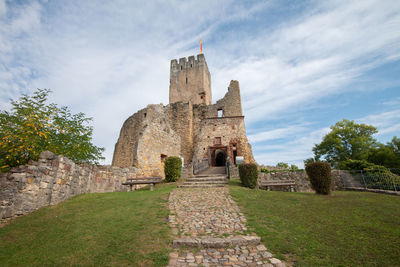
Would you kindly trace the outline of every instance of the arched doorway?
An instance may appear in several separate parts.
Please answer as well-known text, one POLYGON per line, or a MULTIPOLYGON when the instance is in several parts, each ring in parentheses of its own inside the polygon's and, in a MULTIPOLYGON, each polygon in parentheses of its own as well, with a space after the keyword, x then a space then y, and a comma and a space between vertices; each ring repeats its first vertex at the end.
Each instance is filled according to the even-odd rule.
POLYGON ((221 149, 217 149, 215 152, 215 166, 225 166, 226 162, 226 155, 225 151, 221 149))

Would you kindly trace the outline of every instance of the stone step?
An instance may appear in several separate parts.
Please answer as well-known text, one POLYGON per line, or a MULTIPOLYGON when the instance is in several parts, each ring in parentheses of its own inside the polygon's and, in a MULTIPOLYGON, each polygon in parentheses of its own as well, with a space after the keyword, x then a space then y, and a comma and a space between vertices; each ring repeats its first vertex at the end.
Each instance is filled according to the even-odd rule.
POLYGON ((228 184, 228 181, 198 181, 196 182, 185 182, 182 184, 228 184))
POLYGON ((193 178, 203 178, 214 177, 218 178, 219 177, 225 177, 226 179, 227 175, 223 174, 198 174, 193 176, 195 177, 193 178))
POLYGON ((225 184, 215 184, 209 185, 211 184, 206 184, 196 185, 191 184, 187 185, 181 185, 177 187, 184 188, 204 188, 221 187, 225 187, 225 184))
POLYGON ((227 182, 221 181, 223 182, 186 182, 182 184, 184 185, 225 185, 229 183, 227 182))
POLYGON ((225 174, 226 172, 226 167, 222 166, 223 167, 209 167, 208 169, 204 170, 200 173, 200 175, 204 175, 221 174, 225 174))
POLYGON ((238 235, 236 236, 231 236, 222 238, 214 237, 184 237, 173 240, 173 247, 176 248, 180 247, 205 248, 225 248, 237 246, 243 246, 252 245, 256 246, 260 244, 260 237, 256 236, 244 235, 238 235))
POLYGON ((225 178, 204 178, 200 179, 196 178, 188 178, 190 179, 186 179, 185 182, 208 182, 206 181, 214 182, 227 181, 227 179, 225 178))

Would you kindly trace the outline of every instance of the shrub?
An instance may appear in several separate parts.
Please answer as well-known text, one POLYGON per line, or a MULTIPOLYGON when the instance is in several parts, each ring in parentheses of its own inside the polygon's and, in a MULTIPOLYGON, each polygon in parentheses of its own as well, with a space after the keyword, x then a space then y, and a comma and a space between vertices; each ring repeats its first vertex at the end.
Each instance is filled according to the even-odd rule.
POLYGON ((255 188, 257 184, 258 175, 257 166, 256 164, 240 164, 239 167, 239 174, 241 182, 244 186, 251 188, 255 188))
POLYGON ((177 179, 181 177, 181 173, 182 163, 181 159, 178 157, 174 156, 172 157, 168 157, 165 162, 164 166, 164 170, 165 176, 167 182, 173 182, 177 181, 177 179))
POLYGON ((383 166, 374 164, 363 160, 348 160, 341 163, 341 167, 346 170, 348 170, 353 174, 357 174, 361 172, 362 176, 361 175, 362 179, 359 179, 360 183, 368 188, 390 190, 395 190, 394 186, 399 187, 400 185, 400 177, 387 168, 383 166))
POLYGON ((315 190, 317 194, 330 194, 331 190, 331 183, 332 179, 331 174, 331 169, 329 163, 325 162, 311 162, 306 165, 306 171, 311 183, 313 190, 315 190))

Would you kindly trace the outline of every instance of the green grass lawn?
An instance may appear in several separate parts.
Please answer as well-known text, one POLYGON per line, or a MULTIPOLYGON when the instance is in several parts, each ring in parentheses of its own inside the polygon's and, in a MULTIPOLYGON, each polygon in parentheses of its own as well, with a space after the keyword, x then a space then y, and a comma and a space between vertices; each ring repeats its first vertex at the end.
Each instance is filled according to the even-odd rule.
POLYGON ((0 229, 0 266, 142 266, 164 266, 168 264, 171 238, 170 231, 167 221, 168 212, 167 201, 168 193, 174 188, 176 184, 161 184, 156 186, 155 191, 143 190, 128 192, 93 194, 80 195, 55 206, 47 207, 17 219, 0 229))
POLYGON ((253 190, 241 187, 237 179, 230 182, 230 192, 248 218, 248 224, 262 239, 263 243, 275 254, 279 257, 294 261, 296 266, 400 266, 400 197, 373 193, 337 191, 330 196, 322 196, 311 193, 296 193, 253 190))

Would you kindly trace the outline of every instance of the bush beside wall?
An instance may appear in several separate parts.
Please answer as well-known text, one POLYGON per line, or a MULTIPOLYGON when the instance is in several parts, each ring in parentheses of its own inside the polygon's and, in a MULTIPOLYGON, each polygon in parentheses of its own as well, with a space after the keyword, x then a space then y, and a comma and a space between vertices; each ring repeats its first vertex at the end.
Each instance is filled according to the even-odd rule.
POLYGON ((165 178, 167 182, 174 182, 178 180, 181 176, 182 161, 181 160, 179 157, 168 157, 165 162, 164 169, 165 174, 165 178))
POLYGON ((251 164, 240 164, 239 167, 239 176, 242 184, 247 187, 251 188, 255 188, 257 184, 258 174, 257 165, 255 164, 249 163, 251 164))
POLYGON ((308 177, 309 177, 312 188, 316 191, 317 194, 330 194, 331 190, 331 180, 332 182, 331 169, 329 163, 325 162, 311 162, 306 165, 306 170, 308 177))

